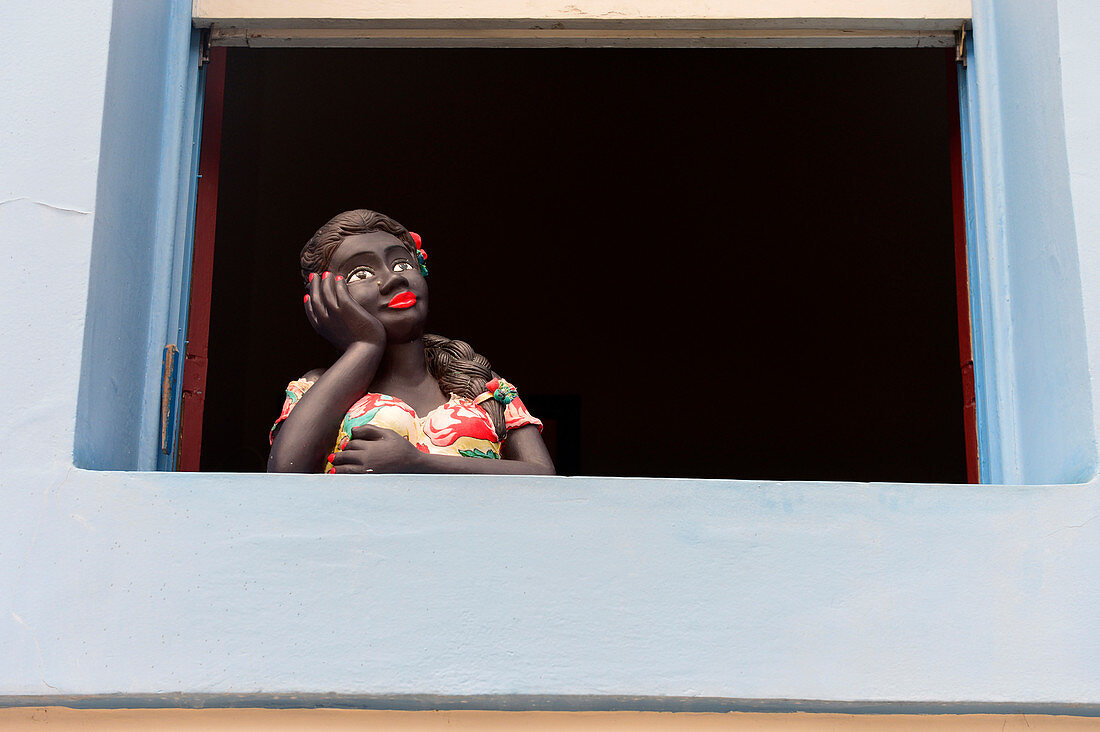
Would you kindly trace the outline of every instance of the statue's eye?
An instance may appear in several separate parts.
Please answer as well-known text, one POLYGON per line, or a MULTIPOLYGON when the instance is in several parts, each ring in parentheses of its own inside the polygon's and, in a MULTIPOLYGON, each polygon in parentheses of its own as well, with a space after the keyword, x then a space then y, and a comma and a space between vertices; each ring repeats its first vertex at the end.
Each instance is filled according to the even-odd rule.
POLYGON ((352 270, 347 277, 348 283, 363 281, 374 277, 374 271, 369 267, 363 265, 352 270))
POLYGON ((402 271, 411 270, 413 267, 408 261, 404 260, 399 260, 394 263, 392 268, 394 272, 398 272, 402 271))

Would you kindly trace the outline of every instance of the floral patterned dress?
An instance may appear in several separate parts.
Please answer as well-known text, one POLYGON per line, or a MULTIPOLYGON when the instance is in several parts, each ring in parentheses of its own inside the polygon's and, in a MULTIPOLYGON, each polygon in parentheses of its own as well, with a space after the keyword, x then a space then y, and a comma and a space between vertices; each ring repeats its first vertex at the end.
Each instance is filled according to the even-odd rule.
MULTIPOLYGON (((368 424, 394 430, 424 453, 500 460, 501 443, 498 441, 490 416, 472 400, 452 394, 449 400, 422 417, 410 406, 398 398, 378 393, 368 393, 352 405, 342 420, 333 453, 343 450, 350 440, 354 428, 368 424)), ((300 379, 288 384, 282 412, 271 429, 269 440, 273 443, 275 431, 315 381, 300 379)), ((529 424, 542 429, 542 422, 530 414, 517 396, 505 407, 505 420, 507 431, 529 424)), ((326 462, 324 473, 335 472, 332 463, 326 462)))

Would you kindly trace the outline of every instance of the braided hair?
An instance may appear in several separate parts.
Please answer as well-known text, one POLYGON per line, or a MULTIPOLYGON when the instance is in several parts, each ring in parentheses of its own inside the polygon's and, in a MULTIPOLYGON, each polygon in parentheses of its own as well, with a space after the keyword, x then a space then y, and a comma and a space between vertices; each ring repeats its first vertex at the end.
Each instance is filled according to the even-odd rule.
MULTIPOLYGON (((486 383, 494 378, 490 363, 485 357, 475 352, 468 343, 432 334, 424 334, 425 354, 429 372, 437 381, 444 394, 455 394, 472 400, 486 391, 486 383)), ((490 416, 499 440, 505 439, 506 431, 504 414, 506 405, 495 399, 486 399, 479 404, 490 416)))
MULTIPOLYGON (((417 250, 415 241, 405 227, 386 215, 365 208, 338 213, 318 230, 301 250, 300 264, 303 281, 307 283, 310 273, 320 274, 326 270, 335 251, 346 237, 380 231, 390 234, 400 241, 415 259, 417 250)), ((485 392, 487 382, 494 378, 490 362, 465 342, 431 334, 424 334, 425 358, 429 373, 437 381, 444 395, 454 394, 471 400, 485 392)), ((487 399, 480 404, 489 416, 494 426, 498 440, 504 440, 506 433, 503 404, 495 399, 487 399)))

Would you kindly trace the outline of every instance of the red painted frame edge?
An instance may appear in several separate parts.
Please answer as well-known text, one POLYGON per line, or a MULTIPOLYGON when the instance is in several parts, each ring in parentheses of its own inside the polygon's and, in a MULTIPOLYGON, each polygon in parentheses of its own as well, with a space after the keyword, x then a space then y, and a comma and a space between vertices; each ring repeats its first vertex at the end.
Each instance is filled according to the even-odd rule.
POLYGON ((201 452, 202 429, 207 372, 214 248, 216 227, 221 140, 227 49, 223 47, 210 48, 205 83, 194 236, 186 354, 183 367, 180 428, 176 468, 181 471, 198 471, 201 452))
POLYGON ((976 484, 980 482, 973 352, 970 310, 970 299, 965 210, 964 174, 963 170, 958 62, 956 58, 956 51, 952 48, 946 52, 950 135, 949 148, 952 197, 956 283, 956 304, 958 328, 960 370, 963 392, 963 406, 967 475, 968 483, 976 484))

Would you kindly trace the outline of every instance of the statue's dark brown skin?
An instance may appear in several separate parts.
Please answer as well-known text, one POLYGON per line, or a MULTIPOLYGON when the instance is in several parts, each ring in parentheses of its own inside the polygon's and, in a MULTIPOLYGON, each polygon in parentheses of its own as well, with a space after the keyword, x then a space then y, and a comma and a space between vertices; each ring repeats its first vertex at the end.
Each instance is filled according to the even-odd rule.
MULTIPOLYGON (((415 259, 398 238, 381 230, 346 237, 333 253, 326 272, 311 276, 305 301, 306 314, 316 331, 343 352, 331 367, 310 372, 305 378, 316 379, 277 431, 268 462, 268 472, 321 472, 347 410, 368 391, 398 397, 422 416, 449 400, 427 368, 422 337, 428 302, 428 288, 415 259), (373 271, 369 279, 363 275, 366 267, 373 271)), ((550 474, 555 470, 536 426, 527 425, 511 430, 502 445, 502 460, 425 454, 393 430, 367 425, 355 429, 346 448, 335 455, 334 466, 337 473, 389 472, 434 473, 550 474)))

